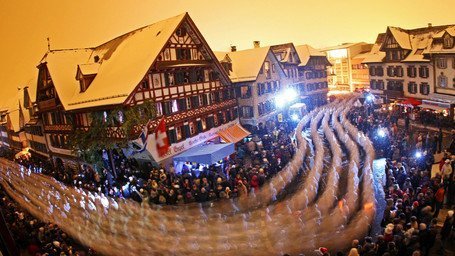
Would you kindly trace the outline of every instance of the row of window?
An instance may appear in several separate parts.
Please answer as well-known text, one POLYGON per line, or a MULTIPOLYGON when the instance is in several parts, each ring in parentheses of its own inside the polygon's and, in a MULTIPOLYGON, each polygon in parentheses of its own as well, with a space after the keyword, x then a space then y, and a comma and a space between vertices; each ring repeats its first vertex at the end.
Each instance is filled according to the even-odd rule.
POLYGON ((229 110, 221 111, 216 114, 203 117, 190 121, 177 124, 172 128, 168 129, 167 133, 170 143, 176 143, 195 136, 200 133, 229 122, 237 118, 238 116, 237 109, 235 108, 229 110))
POLYGON ((323 78, 327 77, 327 71, 323 70, 314 70, 316 71, 305 72, 305 78, 308 79, 312 79, 323 78))
POLYGON ((47 125, 55 125, 64 124, 68 124, 66 115, 63 112, 57 111, 53 112, 48 112, 44 114, 43 115, 44 124, 47 125))
POLYGON ((276 91, 280 90, 280 85, 279 81, 270 81, 272 82, 261 83, 257 83, 257 92, 258 96, 260 96, 267 93, 278 92, 276 91))
MULTIPOLYGON (((420 94, 424 95, 428 95, 430 92, 430 87, 428 83, 420 83, 419 88, 420 94)), ((418 93, 418 88, 417 83, 413 82, 409 82, 408 85, 408 91, 410 94, 414 94, 418 93)))
POLYGON ((190 69, 184 69, 177 71, 172 71, 160 73, 149 73, 146 79, 141 82, 141 88, 147 90, 153 88, 158 88, 172 86, 177 85, 192 84, 213 81, 217 81, 219 78, 219 73, 215 71, 209 69, 199 68, 194 68, 190 69))
POLYGON ((328 82, 320 82, 316 83, 310 83, 304 84, 306 83, 300 83, 293 86, 294 88, 295 89, 299 91, 302 94, 306 92, 310 92, 316 90, 327 88, 328 88, 328 82))
POLYGON ((166 61, 185 60, 203 60, 204 58, 202 54, 198 49, 194 48, 186 48, 179 47, 175 48, 167 48, 162 52, 160 54, 157 58, 158 61, 166 61))
POLYGON ((353 70, 363 69, 367 69, 368 67, 368 65, 366 64, 353 64, 352 67, 353 70))
MULTIPOLYGON (((404 76, 403 67, 401 66, 388 66, 387 69, 387 76, 392 77, 402 77, 404 76)), ((369 75, 372 76, 382 76, 384 75, 383 68, 380 66, 370 66, 369 69, 369 75)), ((428 78, 429 76, 429 68, 426 66, 418 66, 419 77, 424 78, 428 78)), ((407 69, 407 76, 413 78, 417 77, 417 67, 413 66, 408 66, 407 69)))
MULTIPOLYGON (((391 80, 387 82, 387 90, 398 91, 403 91, 403 82, 401 81, 395 81, 391 80)), ((384 90, 384 81, 382 80, 371 80, 370 83, 370 89, 375 90, 384 90)), ((430 92, 430 87, 428 83, 424 82, 422 82, 419 87, 420 91, 420 94, 424 95, 428 95, 430 92)), ((414 82, 409 82, 408 85, 408 92, 412 94, 416 94, 418 92, 417 89, 417 84, 414 82)))
POLYGON ((65 149, 69 149, 68 139, 68 135, 54 134, 50 134, 49 139, 50 139, 50 143, 53 147, 65 149))
POLYGON ((175 113, 192 109, 196 109, 203 106, 207 106, 218 103, 235 98, 233 91, 229 90, 225 90, 223 91, 201 94, 185 98, 181 98, 168 101, 160 102, 156 104, 157 108, 157 116, 164 115, 169 115, 175 113))

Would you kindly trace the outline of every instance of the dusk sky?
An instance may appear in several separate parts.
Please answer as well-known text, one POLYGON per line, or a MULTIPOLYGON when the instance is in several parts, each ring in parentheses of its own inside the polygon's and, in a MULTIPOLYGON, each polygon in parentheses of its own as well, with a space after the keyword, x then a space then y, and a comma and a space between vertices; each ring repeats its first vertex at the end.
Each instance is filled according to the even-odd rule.
POLYGON ((455 0, 384 0, 376 1, 354 0, 297 0, 293 1, 243 0, 218 1, 212 0, 133 0, 123 1, 105 0, 101 1, 85 0, 72 1, 52 0, 29 1, 15 0, 0 0, 0 34, 2 39, 0 48, 2 59, 0 66, 2 97, 9 96, 17 92, 16 88, 30 79, 36 70, 36 66, 47 49, 47 37, 50 37, 51 49, 89 47, 96 46, 115 37, 140 27, 184 12, 188 12, 213 50, 228 50, 230 45, 236 45, 239 50, 251 48, 253 40, 260 40, 262 45, 292 42, 297 45, 302 44, 309 44, 316 48, 341 44, 345 42, 356 42, 363 41, 373 43, 378 33, 385 32, 387 26, 397 26, 405 28, 423 27, 430 23, 434 25, 455 24, 455 0))

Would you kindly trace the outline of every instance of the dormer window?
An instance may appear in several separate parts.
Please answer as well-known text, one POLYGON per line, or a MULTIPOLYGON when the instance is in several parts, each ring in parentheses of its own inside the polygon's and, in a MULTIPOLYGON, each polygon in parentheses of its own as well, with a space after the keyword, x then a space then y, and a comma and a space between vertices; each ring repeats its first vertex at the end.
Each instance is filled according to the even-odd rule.
POLYGON ((82 64, 78 65, 78 69, 76 77, 80 84, 80 92, 85 92, 95 78, 99 68, 100 64, 98 63, 92 63, 88 64, 82 64))
POLYGON ((453 48, 454 39, 447 33, 444 35, 443 42, 443 48, 445 49, 449 49, 453 48))
POLYGON ((229 72, 232 72, 232 63, 228 62, 221 62, 222 65, 226 72, 229 74, 229 72))

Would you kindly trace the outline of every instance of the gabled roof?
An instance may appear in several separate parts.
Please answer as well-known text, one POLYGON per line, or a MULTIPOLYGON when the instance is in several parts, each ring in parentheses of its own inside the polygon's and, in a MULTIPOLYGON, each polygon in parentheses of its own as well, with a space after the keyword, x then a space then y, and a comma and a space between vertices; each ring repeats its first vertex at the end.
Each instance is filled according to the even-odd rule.
POLYGON ((443 30, 438 33, 437 33, 432 37, 437 38, 442 38, 446 32, 447 33, 451 36, 454 37, 455 37, 455 25, 451 25, 451 26, 443 30))
POLYGON ((116 105, 124 102, 147 72, 167 42, 184 18, 189 17, 186 12, 177 16, 143 27, 120 36, 96 47, 91 48, 64 50, 54 50, 47 53, 41 63, 47 63, 49 70, 61 102, 66 110, 71 110, 106 105, 116 105), (79 82, 76 78, 77 66, 83 72, 92 73, 97 71, 97 75, 85 92, 80 92, 79 82), (95 55, 99 60, 95 65, 95 55))
POLYGON ((362 63, 368 64, 369 63, 379 63, 383 61, 385 57, 385 52, 380 51, 381 46, 385 39, 385 33, 380 33, 382 34, 378 34, 377 38, 370 52, 371 53, 366 54, 365 58, 362 63))
POLYGON ((404 49, 410 50, 412 49, 409 35, 406 31, 400 28, 396 27, 388 27, 388 29, 397 42, 403 50, 404 49))
POLYGON ((23 127, 21 127, 21 119, 23 119, 22 121, 22 125, 25 125, 30 119, 29 111, 25 109, 23 105, 24 103, 24 94, 23 89, 21 89, 12 97, 5 101, 1 109, 1 112, 6 112, 11 122, 12 129, 16 132, 20 131, 23 127))
POLYGON ((424 54, 454 54, 455 52, 455 47, 450 48, 448 49, 444 48, 443 41, 443 36, 447 34, 451 36, 451 37, 455 37, 455 25, 451 25, 451 26, 441 31, 433 36, 434 39, 431 45, 425 49, 424 54))
POLYGON ((271 52, 270 45, 266 47, 262 47, 232 52, 215 52, 215 54, 220 62, 221 61, 226 58, 226 54, 230 58, 232 65, 232 72, 230 72, 229 77, 232 82, 239 82, 254 81, 257 77, 262 66, 266 58, 268 53, 271 52))
POLYGON ((293 43, 285 43, 283 44, 273 45, 272 44, 271 49, 274 54, 282 52, 286 52, 285 53, 284 57, 278 62, 285 63, 297 64, 301 62, 300 57, 298 55, 295 57, 298 57, 291 62, 290 63, 290 58, 292 50, 297 53, 296 47, 295 47, 293 43))
POLYGON ((326 54, 317 50, 314 48, 306 44, 304 45, 296 46, 296 50, 301 62, 299 65, 300 66, 306 66, 311 57, 326 57, 326 54))

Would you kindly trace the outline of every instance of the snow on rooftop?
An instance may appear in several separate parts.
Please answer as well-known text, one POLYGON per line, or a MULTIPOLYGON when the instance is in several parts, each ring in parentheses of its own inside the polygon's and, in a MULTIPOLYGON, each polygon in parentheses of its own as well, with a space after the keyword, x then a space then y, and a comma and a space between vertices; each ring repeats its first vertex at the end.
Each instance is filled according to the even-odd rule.
POLYGON ((42 62, 46 62, 61 102, 66 110, 70 110, 105 105, 114 105, 123 103, 144 76, 176 28, 188 14, 184 13, 177 16, 134 30, 93 48, 66 50, 55 50, 47 53, 42 62), (75 78, 78 66, 83 74, 97 74, 92 82, 85 92, 80 92, 79 81, 75 78), (94 62, 96 56, 98 63, 94 62))
POLYGON ((262 47, 243 50, 232 52, 214 52, 220 62, 221 60, 221 56, 224 60, 226 53, 231 60, 232 66, 232 72, 230 72, 229 77, 232 82, 239 82, 254 81, 257 77, 262 66, 265 60, 267 55, 270 51, 270 46, 262 47))
POLYGON ((300 66, 306 66, 311 57, 323 57, 327 56, 323 52, 319 51, 312 47, 306 44, 304 45, 296 46, 296 50, 301 62, 299 65, 300 66))

